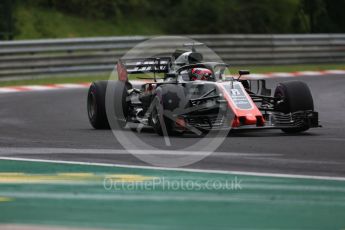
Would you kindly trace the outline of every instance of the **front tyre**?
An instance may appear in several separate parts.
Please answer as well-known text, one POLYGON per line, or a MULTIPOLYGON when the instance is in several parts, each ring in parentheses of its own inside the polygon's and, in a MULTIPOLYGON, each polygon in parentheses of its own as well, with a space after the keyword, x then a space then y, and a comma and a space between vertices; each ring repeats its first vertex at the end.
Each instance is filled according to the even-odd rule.
MULTIPOLYGON (((292 114, 296 112, 303 111, 314 111, 314 104, 312 95, 310 90, 306 83, 299 81, 291 81, 289 82, 280 83, 276 88, 274 96, 281 99, 281 100, 276 106, 275 110, 282 113, 287 114, 292 114)), ((310 128, 308 123, 304 122, 302 126, 290 128, 283 128, 282 131, 286 133, 300 133, 306 131, 310 128)))

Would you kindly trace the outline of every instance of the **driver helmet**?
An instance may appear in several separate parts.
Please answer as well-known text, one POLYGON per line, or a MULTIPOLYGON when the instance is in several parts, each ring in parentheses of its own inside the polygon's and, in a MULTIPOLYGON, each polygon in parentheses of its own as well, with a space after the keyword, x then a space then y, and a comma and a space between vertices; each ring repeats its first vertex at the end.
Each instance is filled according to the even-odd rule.
POLYGON ((212 80, 212 71, 208 69, 204 68, 193 68, 191 71, 191 81, 199 80, 203 80, 207 81, 212 80))

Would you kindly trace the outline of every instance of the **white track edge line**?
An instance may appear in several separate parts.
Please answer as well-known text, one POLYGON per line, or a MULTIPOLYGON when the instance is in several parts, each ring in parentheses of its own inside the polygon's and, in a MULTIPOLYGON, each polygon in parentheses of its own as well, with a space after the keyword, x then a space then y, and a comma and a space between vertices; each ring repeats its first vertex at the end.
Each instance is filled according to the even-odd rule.
POLYGON ((54 160, 34 159, 27 158, 7 157, 0 157, 0 160, 23 161, 29 162, 48 163, 66 164, 75 165, 95 166, 108 167, 130 168, 137 169, 145 169, 158 170, 169 171, 184 172, 205 173, 216 174, 239 175, 247 176, 268 177, 282 178, 299 179, 307 179, 322 180, 341 181, 345 181, 345 177, 320 176, 294 174, 269 173, 257 172, 232 171, 220 170, 195 169, 187 168, 171 168, 152 166, 147 166, 131 165, 121 164, 99 163, 86 162, 72 161, 54 160))

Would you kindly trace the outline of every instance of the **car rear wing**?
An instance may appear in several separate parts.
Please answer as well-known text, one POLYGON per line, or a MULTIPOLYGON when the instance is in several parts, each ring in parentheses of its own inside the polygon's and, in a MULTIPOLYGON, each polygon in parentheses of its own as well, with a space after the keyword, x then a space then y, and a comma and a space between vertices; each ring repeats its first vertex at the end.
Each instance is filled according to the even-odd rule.
POLYGON ((120 81, 128 81, 128 74, 135 74, 152 73, 154 74, 154 78, 153 78, 156 82, 156 73, 169 73, 170 70, 172 65, 172 57, 156 57, 158 58, 154 58, 132 59, 119 59, 119 60, 116 65, 117 73, 118 71, 118 76, 120 81))
POLYGON ((154 75, 153 80, 156 81, 156 73, 169 73, 170 70, 172 66, 172 57, 159 57, 155 58, 151 58, 133 59, 119 59, 119 60, 116 65, 117 73, 118 71, 118 76, 120 81, 128 81, 128 74, 134 74, 153 73, 154 75))
POLYGON ((161 57, 157 58, 153 58, 133 59, 120 59, 117 64, 123 65, 122 66, 122 68, 125 68, 128 74, 132 74, 151 73, 168 73, 171 67, 172 61, 172 57, 161 57))

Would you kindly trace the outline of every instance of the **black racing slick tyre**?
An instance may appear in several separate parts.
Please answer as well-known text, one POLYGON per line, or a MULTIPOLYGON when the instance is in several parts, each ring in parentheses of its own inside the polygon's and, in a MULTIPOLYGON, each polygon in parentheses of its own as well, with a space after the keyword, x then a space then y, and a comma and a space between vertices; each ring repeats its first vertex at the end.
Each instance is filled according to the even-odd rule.
POLYGON ((122 81, 111 81, 110 84, 110 88, 111 100, 113 100, 109 103, 111 104, 114 110, 110 112, 110 115, 115 118, 115 121, 111 120, 110 125, 112 129, 121 129, 125 127, 127 123, 128 119, 129 109, 129 103, 131 102, 127 102, 128 92, 129 89, 132 89, 132 85, 130 83, 122 81))
POLYGON ((277 87, 275 91, 275 97, 279 98, 283 98, 284 100, 283 102, 277 105, 276 110, 280 112, 286 113, 290 113, 300 111, 314 110, 314 105, 312 95, 310 90, 306 83, 299 81, 291 81, 289 82, 280 83, 277 87))
POLYGON ((128 83, 120 81, 97 81, 92 83, 90 87, 88 92, 87 103, 87 109, 89 120, 92 126, 96 129, 110 129, 110 127, 116 127, 120 126, 122 129, 126 124, 128 113, 128 106, 126 100, 128 90, 132 86, 128 83), (109 100, 106 100, 108 86, 110 91, 109 100), (109 122, 107 114, 110 110, 110 115, 112 119, 109 122), (111 108, 107 109, 108 104, 111 108))
POLYGON ((93 128, 98 129, 108 129, 110 128, 107 117, 105 105, 105 98, 107 86, 107 81, 98 81, 92 83, 88 91, 87 102, 87 109, 89 121, 93 128))
MULTIPOLYGON (((310 90, 306 83, 299 81, 289 81, 291 82, 286 82, 278 84, 277 88, 276 88, 274 96, 279 99, 281 97, 282 101, 276 105, 275 111, 284 113, 285 114, 292 113, 300 111, 314 111, 314 104, 312 95, 310 90)), ((298 133, 303 132, 309 129, 309 125, 304 125, 300 127, 282 129, 283 132, 290 133, 298 133)))

